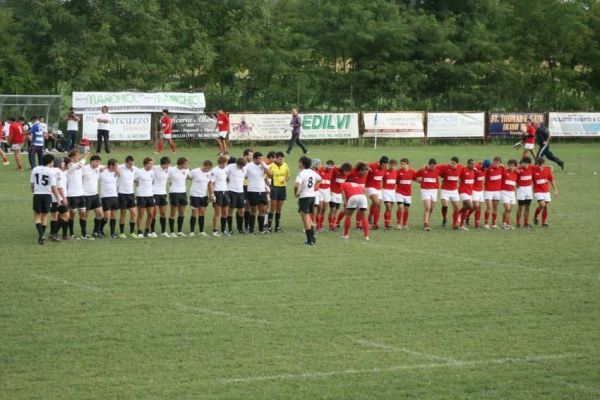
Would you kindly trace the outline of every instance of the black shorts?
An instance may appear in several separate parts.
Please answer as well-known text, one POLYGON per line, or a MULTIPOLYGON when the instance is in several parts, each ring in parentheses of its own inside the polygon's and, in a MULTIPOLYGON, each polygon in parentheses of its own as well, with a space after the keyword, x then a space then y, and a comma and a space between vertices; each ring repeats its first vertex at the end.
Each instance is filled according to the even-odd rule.
POLYGON ((230 202, 229 207, 232 209, 237 209, 244 208, 245 197, 244 193, 240 193, 231 191, 229 191, 229 196, 230 202))
POLYGON ((200 197, 191 196, 190 199, 191 208, 194 209, 202 208, 206 208, 208 205, 208 196, 200 197))
POLYGON ((101 199, 103 211, 114 211, 120 209, 119 202, 119 198, 117 197, 105 197, 101 199))
POLYGON ((80 209, 85 210, 86 208, 86 201, 84 196, 77 196, 75 197, 67 197, 69 209, 73 210, 80 209))
POLYGON ((279 186, 272 186, 271 189, 271 200, 280 201, 284 201, 287 199, 286 192, 286 188, 284 185, 283 187, 279 186))
POLYGON ((50 212, 53 213, 59 212, 57 213, 62 214, 69 212, 68 211, 68 206, 62 204, 58 205, 60 204, 57 202, 53 202, 51 205, 50 212))
POLYGON ((265 192, 250 192, 249 190, 246 194, 246 197, 249 205, 252 207, 258 206, 260 204, 267 205, 268 203, 267 193, 265 192))
POLYGON ((137 200, 137 207, 140 208, 153 208, 155 207, 155 203, 154 196, 140 197, 138 195, 137 200))
POLYGON ((166 194, 162 195, 156 195, 156 194, 154 195, 155 205, 160 207, 165 206, 167 206, 168 203, 166 194))
POLYGON ((215 201, 214 205, 218 207, 229 207, 230 203, 229 193, 226 191, 215 191, 214 193, 215 197, 215 201))
POLYGON ((306 197, 304 198, 300 198, 298 201, 299 212, 306 214, 312 214, 314 210, 315 201, 315 197, 306 197))
POLYGON ((188 204, 186 193, 170 193, 169 196, 169 201, 170 205, 176 207, 183 206, 187 206, 188 204))
POLYGON ((49 213, 50 211, 52 200, 52 196, 49 194, 34 194, 33 199, 33 211, 36 213, 49 213))
POLYGON ((518 205, 521 206, 526 205, 530 205, 532 203, 532 199, 529 199, 525 200, 518 200, 518 205))
POLYGON ((395 202, 399 205, 402 205, 407 208, 411 206, 411 203, 400 202, 395 202))
POLYGON ((119 207, 122 210, 134 208, 136 207, 136 202, 135 195, 133 194, 128 194, 118 193, 119 207))
POLYGON ((87 211, 88 210, 94 210, 102 207, 100 199, 98 195, 93 195, 91 196, 85 196, 85 202, 87 211))

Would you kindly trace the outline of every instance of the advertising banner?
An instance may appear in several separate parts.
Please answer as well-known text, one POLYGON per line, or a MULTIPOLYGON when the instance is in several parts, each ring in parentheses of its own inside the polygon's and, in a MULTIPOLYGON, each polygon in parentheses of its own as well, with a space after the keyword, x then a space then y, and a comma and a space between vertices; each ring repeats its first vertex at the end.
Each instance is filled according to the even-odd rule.
POLYGON ((488 135, 491 137, 501 137, 522 136, 526 129, 527 122, 530 118, 533 122, 544 123, 544 113, 489 113, 489 126, 488 135))
MULTIPOLYGON (((288 140, 291 136, 291 114, 230 114, 231 131, 229 140, 248 140, 252 141, 269 140, 288 140)), ((358 138, 358 113, 316 113, 301 115, 302 124, 301 139, 309 140, 322 139, 345 139, 358 138)))
POLYGON ((212 114, 172 114, 173 123, 172 134, 173 139, 196 139, 200 140, 217 138, 217 132, 215 131, 217 120, 216 115, 212 114))
POLYGON ((428 123, 427 128, 427 137, 434 138, 443 138, 464 137, 483 138, 485 127, 485 115, 483 112, 473 113, 437 113, 428 113, 427 118, 428 123))
POLYGON ((423 138, 425 134, 422 112, 400 112, 396 113, 363 113, 365 131, 363 137, 396 138, 423 138))
POLYGON ((600 136, 600 113, 554 113, 549 113, 549 130, 553 136, 580 136, 595 137, 600 136))
MULTIPOLYGON (((111 141, 146 141, 151 139, 151 114, 111 114, 112 121, 110 125, 109 136, 111 141)), ((97 128, 98 124, 96 120, 100 114, 83 114, 83 137, 94 141, 97 140, 97 128)))
POLYGON ((169 92, 149 93, 127 92, 73 92, 72 105, 76 113, 99 113, 102 106, 106 105, 109 109, 109 113, 146 112, 160 112, 164 109, 168 109, 172 113, 202 113, 206 106, 204 93, 174 93, 169 92))

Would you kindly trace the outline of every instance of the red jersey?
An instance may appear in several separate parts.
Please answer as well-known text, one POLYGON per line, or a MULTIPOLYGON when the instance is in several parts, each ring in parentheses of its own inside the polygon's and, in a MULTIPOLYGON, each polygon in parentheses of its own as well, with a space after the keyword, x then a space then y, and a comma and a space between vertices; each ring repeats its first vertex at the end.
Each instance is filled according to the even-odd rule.
POLYGON ((380 190, 382 189, 383 178, 388 168, 382 168, 378 162, 368 164, 370 170, 367 175, 366 182, 366 187, 372 188, 380 190))
POLYGON ((172 119, 171 117, 167 115, 168 116, 164 116, 160 119, 161 129, 163 134, 171 134, 172 132, 172 119))
POLYGON ((342 191, 341 186, 347 179, 349 175, 348 173, 343 173, 339 168, 335 167, 332 170, 332 175, 330 187, 331 193, 341 194, 342 191))
POLYGON ((438 189, 439 185, 439 180, 438 182, 439 175, 439 171, 436 167, 431 169, 428 167, 419 169, 416 173, 416 177, 422 178, 421 183, 421 189, 438 189))
POLYGON ((527 131, 525 141, 526 144, 534 144, 535 142, 535 138, 536 130, 534 126, 533 125, 530 125, 527 127, 527 131))
POLYGON ((449 165, 440 165, 436 167, 440 173, 440 177, 443 178, 442 187, 443 190, 453 191, 458 189, 460 175, 463 167, 461 165, 457 165, 454 169, 449 165))
POLYGON ((503 174, 502 177, 502 189, 503 191, 514 192, 516 186, 517 180, 517 174, 516 170, 512 171, 508 169, 506 169, 503 174))
POLYGON ((546 166, 536 167, 533 173, 533 193, 549 193, 549 183, 554 182, 554 178, 553 173, 551 168, 546 166))
POLYGON ((396 192, 404 196, 412 196, 412 183, 416 177, 416 172, 410 168, 406 170, 400 169, 397 172, 396 188, 396 192))
POLYGON ((350 172, 348 176, 347 180, 358 184, 360 185, 364 188, 366 184, 368 174, 366 175, 361 175, 358 170, 357 171, 354 167, 350 172))
POLYGON ((396 182, 397 178, 398 170, 390 170, 388 169, 383 177, 383 189, 386 190, 395 190, 396 188, 396 182))
POLYGON ((460 185, 458 190, 460 194, 465 194, 472 195, 475 179, 476 172, 474 169, 464 168, 461 170, 460 181, 460 185))
POLYGON ((217 116, 217 123, 218 131, 221 132, 229 132, 230 128, 229 127, 229 118, 227 114, 226 113, 222 113, 217 116))
POLYGON ((328 169, 325 167, 320 167, 317 171, 317 173, 321 176, 321 180, 320 184, 319 189, 329 189, 331 185, 331 181, 333 173, 333 169, 332 168, 328 169))
POLYGON ((483 169, 483 167, 481 163, 476 165, 475 170, 475 180, 473 186, 473 191, 482 192, 484 189, 484 183, 487 172, 483 169))
POLYGON ((536 168, 535 166, 530 166, 527 168, 519 167, 517 170, 517 183, 518 187, 528 187, 532 186, 533 182, 533 173, 536 168))
POLYGON ((350 199, 352 197, 356 195, 364 195, 364 187, 356 183, 352 182, 346 182, 341 184, 341 188, 345 195, 346 199, 350 199))
POLYGON ((18 122, 14 122, 10 124, 9 129, 9 139, 12 144, 24 144, 25 138, 23 132, 23 126, 18 122))
POLYGON ((486 172, 485 181, 485 190, 490 192, 499 191, 502 189, 502 179, 504 168, 500 166, 496 166, 492 165, 486 172))

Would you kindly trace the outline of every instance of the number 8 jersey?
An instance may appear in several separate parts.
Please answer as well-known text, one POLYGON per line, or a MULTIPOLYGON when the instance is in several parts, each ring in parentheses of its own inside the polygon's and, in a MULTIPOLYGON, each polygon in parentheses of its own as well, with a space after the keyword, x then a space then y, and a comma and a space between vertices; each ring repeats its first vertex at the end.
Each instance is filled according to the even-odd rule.
POLYGON ((321 176, 315 171, 311 169, 304 169, 298 173, 297 177, 295 182, 300 185, 298 192, 299 198, 316 197, 316 193, 315 189, 316 183, 321 181, 321 176))

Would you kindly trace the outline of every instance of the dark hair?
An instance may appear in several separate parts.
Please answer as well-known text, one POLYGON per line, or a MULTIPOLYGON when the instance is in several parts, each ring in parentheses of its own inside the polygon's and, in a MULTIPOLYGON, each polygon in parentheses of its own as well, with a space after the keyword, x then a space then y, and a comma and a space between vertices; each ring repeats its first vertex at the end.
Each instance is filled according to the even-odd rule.
POLYGON ((115 159, 109 159, 107 163, 107 166, 110 167, 116 166, 118 163, 119 162, 115 159))
POLYGON ((501 162, 502 162, 502 160, 500 156, 495 156, 497 157, 494 157, 493 161, 496 162, 496 161, 501 162))
POLYGON ((16 121, 15 117, 10 117, 9 120, 11 122, 16 122, 16 121))
POLYGON ((275 158, 277 153, 274 151, 270 151, 267 153, 267 157, 268 159, 275 158))
POLYGON ((160 164, 162 165, 166 164, 170 164, 170 162, 171 162, 169 157, 165 156, 160 159, 160 164))
POLYGON ((168 109, 163 109, 162 112, 168 114, 169 114, 169 113, 168 109))
POLYGON ((509 159, 507 163, 508 165, 512 165, 516 166, 517 165, 517 161, 515 159, 511 159, 510 160, 509 159))
POLYGON ((220 155, 222 156, 219 156, 217 161, 219 164, 224 163, 226 163, 228 161, 228 157, 224 155, 220 155))
POLYGON ((430 165, 436 165, 437 163, 437 162, 434 158, 431 158, 430 160, 429 158, 428 165, 432 166, 430 165))
POLYGON ((71 159, 68 156, 63 158, 63 163, 64 161, 65 165, 68 165, 72 163, 71 159))
POLYGON ((188 161, 185 157, 181 157, 177 159, 177 165, 179 166, 184 164, 188 161))
POLYGON ((389 163, 389 158, 385 155, 381 157, 379 161, 380 164, 385 164, 389 163))
POLYGON ((335 164, 335 162, 334 161, 330 159, 331 160, 327 160, 325 164, 328 166, 334 166, 335 164))
POLYGON ((153 161, 153 158, 149 157, 147 157, 143 159, 143 164, 145 167, 148 163, 153 161))
POLYGON ((79 150, 75 149, 71 150, 68 154, 68 157, 73 157, 79 154, 79 150))
POLYGON ((459 158, 456 156, 455 156, 451 158, 451 161, 454 162, 458 163, 459 162, 459 158))
POLYGON ((300 157, 299 161, 302 165, 304 169, 310 169, 312 165, 312 160, 309 158, 305 156, 301 156, 303 157, 300 157))
POLYGON ((246 156, 250 154, 251 153, 253 153, 253 150, 249 148, 245 148, 247 149, 244 149, 243 154, 243 156, 246 156))
POLYGON ((23 116, 22 117, 21 115, 18 119, 19 121, 23 121, 24 123, 25 119, 23 116))
POLYGON ((241 168, 242 168, 247 164, 246 160, 242 157, 238 158, 237 157, 236 164, 237 166, 241 168))
POLYGON ((359 171, 363 171, 367 169, 368 167, 368 166, 365 162, 361 161, 358 161, 355 166, 355 169, 359 171))
POLYGON ((340 170, 343 172, 348 172, 352 170, 352 165, 350 163, 346 162, 347 163, 343 163, 340 167, 340 170))
POLYGON ((403 162, 409 164, 409 160, 407 158, 403 158, 399 161, 402 163, 403 162))
POLYGON ((536 158, 536 165, 540 166, 544 164, 545 162, 544 158, 536 158))
POLYGON ((134 160, 133 156, 129 155, 125 158, 125 162, 133 162, 134 160))
POLYGON ((398 164, 397 160, 394 159, 390 159, 389 162, 389 164, 392 164, 397 165, 398 164))
POLYGON ((53 163, 55 158, 54 155, 50 154, 51 153, 47 153, 42 156, 42 164, 43 166, 47 166, 49 164, 53 163))
POLYGON ((531 164, 531 160, 532 161, 530 157, 527 156, 523 158, 520 162, 521 164, 528 163, 526 164, 531 164))
POLYGON ((258 158, 263 156, 261 152, 257 151, 258 152, 254 152, 253 155, 253 159, 256 159, 254 160, 258 159, 258 158))
POLYGON ((208 160, 206 160, 203 162, 203 166, 208 167, 212 167, 213 163, 212 165, 212 161, 208 160))
POLYGON ((90 161, 100 161, 101 159, 100 155, 96 154, 90 157, 90 161))
POLYGON ((474 159, 468 159, 467 162, 467 164, 474 163, 474 159))
POLYGON ((275 156, 278 158, 281 157, 281 158, 285 157, 285 153, 281 151, 277 151, 275 156))

